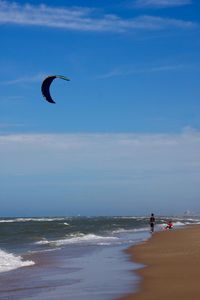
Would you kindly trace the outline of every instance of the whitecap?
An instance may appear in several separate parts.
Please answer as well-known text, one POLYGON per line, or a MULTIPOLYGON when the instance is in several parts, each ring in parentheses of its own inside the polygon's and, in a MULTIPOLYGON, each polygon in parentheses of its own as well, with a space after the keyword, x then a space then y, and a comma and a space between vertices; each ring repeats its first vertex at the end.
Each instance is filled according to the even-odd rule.
POLYGON ((67 238, 54 241, 52 241, 49 243, 58 246, 69 244, 81 244, 79 243, 88 244, 86 243, 94 244, 92 243, 96 244, 100 241, 104 242, 105 241, 109 241, 118 240, 118 238, 117 237, 109 236, 100 236, 93 234, 83 234, 79 233, 78 235, 70 238, 68 236, 67 238))
POLYGON ((63 218, 54 217, 56 218, 45 217, 43 218, 22 218, 6 219, 2 219, 1 218, 0 223, 5 223, 22 222, 45 222, 62 221, 66 219, 67 218, 61 217, 63 218))
POLYGON ((34 265, 35 264, 34 261, 30 260, 28 260, 24 261, 22 257, 18 255, 18 256, 11 253, 9 253, 0 249, 0 272, 4 272, 8 271, 22 267, 34 265))
POLYGON ((129 229, 120 228, 116 230, 112 231, 112 233, 129 233, 134 232, 132 233, 147 231, 149 230, 149 227, 146 226, 146 227, 137 228, 129 229))

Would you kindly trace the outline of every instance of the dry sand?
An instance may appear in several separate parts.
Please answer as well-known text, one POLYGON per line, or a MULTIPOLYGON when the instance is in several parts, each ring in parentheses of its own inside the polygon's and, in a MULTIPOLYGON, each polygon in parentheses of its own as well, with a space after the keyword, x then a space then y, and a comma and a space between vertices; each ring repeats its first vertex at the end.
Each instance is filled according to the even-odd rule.
POLYGON ((200 300, 200 225, 193 225, 183 229, 155 233, 150 240, 134 247, 130 247, 127 251, 135 262, 141 263, 147 266, 139 270, 136 272, 141 276, 142 282, 141 280, 140 292, 123 297, 121 300, 192 300, 200 300))

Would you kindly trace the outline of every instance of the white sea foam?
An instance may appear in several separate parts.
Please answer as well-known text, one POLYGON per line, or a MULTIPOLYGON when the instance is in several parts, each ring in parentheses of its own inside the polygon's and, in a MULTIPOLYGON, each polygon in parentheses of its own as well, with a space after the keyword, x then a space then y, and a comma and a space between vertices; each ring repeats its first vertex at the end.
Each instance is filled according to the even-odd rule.
POLYGON ((35 242, 35 244, 42 245, 50 244, 49 243, 49 241, 45 239, 42 239, 42 240, 35 242))
POLYGON ((136 228, 132 229, 128 229, 120 228, 116 230, 112 231, 112 233, 129 233, 133 232, 134 233, 138 232, 149 231, 149 227, 145 226, 147 227, 136 228))
POLYGON ((86 235, 74 237, 65 239, 57 240, 56 243, 57 246, 68 244, 77 243, 97 243, 98 241, 102 241, 115 240, 119 238, 115 237, 111 237, 113 236, 106 237, 100 236, 93 234, 86 234, 86 235))
POLYGON ((34 262, 30 260, 24 261, 21 256, 18 256, 11 253, 6 252, 0 249, 0 272, 4 272, 8 271, 22 267, 34 265, 35 264, 34 262))
POLYGON ((112 218, 116 219, 136 219, 139 217, 133 216, 117 216, 112 218))
POLYGON ((185 226, 187 224, 179 221, 176 222, 173 222, 173 226, 185 226))
MULTIPOLYGON (((200 220, 200 219, 190 218, 185 218, 186 221, 197 222, 199 222, 200 220)), ((177 218, 177 220, 178 220, 178 219, 177 218)), ((181 218, 181 220, 182 220, 182 219, 181 218)))
POLYGON ((61 250, 63 248, 56 247, 55 248, 40 250, 30 250, 27 252, 32 254, 33 253, 49 252, 61 250))
POLYGON ((0 220, 0 223, 7 223, 22 222, 45 222, 60 221, 67 219, 63 217, 64 218, 51 218, 45 217, 47 218, 22 218, 8 219, 4 219, 0 220))
POLYGON ((99 242, 105 243, 106 242, 112 241, 116 241, 120 238, 116 237, 110 236, 99 236, 94 234, 90 234, 76 233, 77 234, 72 234, 66 238, 53 241, 43 240, 37 242, 34 244, 48 244, 54 246, 58 246, 70 244, 81 244, 79 243, 88 244, 86 243, 93 244, 99 244, 99 242))
POLYGON ((108 242, 99 242, 101 243, 97 243, 97 245, 102 246, 108 246, 112 244, 108 242))

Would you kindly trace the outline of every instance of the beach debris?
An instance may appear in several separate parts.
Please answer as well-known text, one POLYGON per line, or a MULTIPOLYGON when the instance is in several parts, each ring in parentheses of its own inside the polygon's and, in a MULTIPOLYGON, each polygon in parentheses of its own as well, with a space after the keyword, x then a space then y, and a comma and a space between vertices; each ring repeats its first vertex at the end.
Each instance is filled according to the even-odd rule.
POLYGON ((52 98, 50 92, 50 87, 55 78, 62 79, 68 81, 70 81, 70 79, 64 76, 60 75, 52 75, 47 77, 46 77, 43 82, 41 88, 42 93, 44 98, 50 103, 54 104, 56 103, 52 98))

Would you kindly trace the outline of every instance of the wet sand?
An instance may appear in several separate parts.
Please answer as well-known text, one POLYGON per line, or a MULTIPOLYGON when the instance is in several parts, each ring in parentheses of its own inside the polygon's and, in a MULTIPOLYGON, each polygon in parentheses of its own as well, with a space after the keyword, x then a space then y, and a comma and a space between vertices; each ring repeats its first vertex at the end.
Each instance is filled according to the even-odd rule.
POLYGON ((20 268, 7 272, 0 273, 0 300, 81 300, 113 300, 135 289, 135 277, 130 276, 129 272, 133 266, 128 262, 122 251, 125 248, 121 246, 107 247, 102 248, 94 245, 85 247, 80 247, 76 245, 70 245, 70 247, 64 247, 56 250, 51 249, 41 252, 33 252, 23 255, 23 259, 35 261, 35 265, 20 268))
POLYGON ((141 278, 140 289, 138 293, 134 293, 121 298, 121 300, 184 300, 188 299, 195 300, 200 300, 200 225, 192 225, 182 229, 168 231, 164 231, 155 233, 150 240, 139 245, 130 248, 126 251, 134 262, 142 263, 146 266, 136 272, 141 278))

